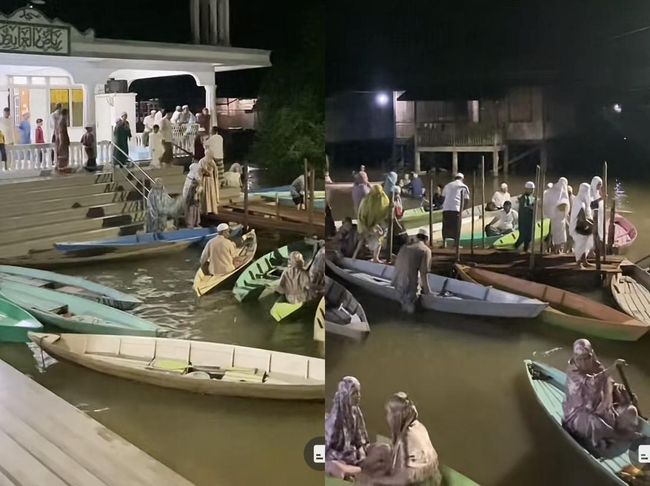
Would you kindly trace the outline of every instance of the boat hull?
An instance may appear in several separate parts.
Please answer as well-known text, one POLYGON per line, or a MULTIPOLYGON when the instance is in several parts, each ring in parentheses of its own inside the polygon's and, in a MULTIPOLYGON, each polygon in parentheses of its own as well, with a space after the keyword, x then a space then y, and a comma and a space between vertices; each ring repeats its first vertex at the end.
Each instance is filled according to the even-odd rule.
POLYGON ((28 332, 38 332, 42 330, 43 326, 36 318, 16 304, 0 295, 0 341, 5 342, 23 343, 29 341, 28 332))

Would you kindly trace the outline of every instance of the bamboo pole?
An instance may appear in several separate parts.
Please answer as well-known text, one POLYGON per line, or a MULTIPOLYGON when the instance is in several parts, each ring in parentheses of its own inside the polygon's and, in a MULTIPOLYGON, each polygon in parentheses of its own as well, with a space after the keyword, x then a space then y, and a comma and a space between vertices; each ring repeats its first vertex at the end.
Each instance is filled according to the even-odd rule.
POLYGON ((243 172, 244 174, 244 228, 248 231, 248 213, 249 215, 248 206, 249 194, 248 181, 249 183, 248 174, 248 164, 247 160, 244 164, 243 172))
POLYGON ((390 215, 390 219, 388 231, 388 258, 387 260, 389 264, 392 262, 393 246, 393 238, 394 216, 394 204, 395 192, 389 196, 390 203, 389 207, 390 215))
MULTIPOLYGON (((540 256, 543 257, 544 253, 544 234, 543 230, 544 214, 544 194, 546 186, 546 164, 545 160, 542 160, 541 169, 541 182, 540 186, 541 196, 541 201, 540 207, 541 207, 540 230, 540 256)), ((533 227, 533 246, 536 233, 536 224, 533 227)))
POLYGON ((316 173, 315 166, 311 163, 310 172, 310 181, 309 188, 310 192, 309 205, 309 216, 310 232, 313 236, 314 230, 313 226, 314 220, 314 210, 315 188, 315 177, 316 173))
POLYGON ((603 195, 603 226, 602 231, 603 235, 602 240, 602 253, 603 263, 606 263, 607 253, 607 208, 608 186, 608 166, 607 161, 604 161, 603 168, 603 185, 602 189, 603 195))
MULTIPOLYGON (((482 224, 482 228, 485 228, 485 158, 483 155, 481 158, 481 210, 482 224)), ((485 233, 483 230, 481 237, 481 243, 483 250, 485 247, 485 233)))
POLYGON ((594 245, 595 254, 596 262, 596 268, 599 272, 601 269, 601 247, 599 239, 598 222, 599 214, 599 210, 597 207, 594 211, 594 217, 595 225, 593 233, 594 245))
POLYGON ((456 235, 456 262, 459 263, 460 261, 460 238, 462 225, 463 213, 463 205, 465 198, 466 194, 463 188, 461 191, 461 203, 460 210, 458 216, 458 225, 456 235))
POLYGON ((433 206, 434 184, 434 179, 432 174, 429 179, 429 244, 432 248, 433 244, 433 206))
MULTIPOLYGON (((537 216, 538 198, 534 196, 533 216, 532 225, 532 230, 531 241, 529 245, 530 251, 531 251, 529 263, 529 270, 532 271, 535 265, 535 254, 534 235, 534 231, 536 223, 537 216)), ((536 176, 535 181, 538 192, 541 176, 540 178, 541 170, 540 165, 536 165, 536 176)), ((521 210, 524 208, 520 208, 520 212, 521 210)))
POLYGON ((613 253, 613 248, 615 233, 615 229, 614 225, 616 210, 616 200, 613 198, 612 202, 610 218, 609 224, 608 239, 607 243, 609 254, 613 253))
MULTIPOLYGON (((474 205, 475 200, 476 180, 476 170, 475 169, 472 175, 471 205, 472 203, 471 214, 471 225, 470 248, 470 252, 473 257, 474 254, 474 243, 475 221, 475 203, 474 205)), ((483 232, 485 231, 483 228, 483 232)))
POLYGON ((308 162, 306 158, 304 158, 304 191, 302 207, 300 209, 304 209, 306 210, 308 206, 309 182, 309 171, 308 162))

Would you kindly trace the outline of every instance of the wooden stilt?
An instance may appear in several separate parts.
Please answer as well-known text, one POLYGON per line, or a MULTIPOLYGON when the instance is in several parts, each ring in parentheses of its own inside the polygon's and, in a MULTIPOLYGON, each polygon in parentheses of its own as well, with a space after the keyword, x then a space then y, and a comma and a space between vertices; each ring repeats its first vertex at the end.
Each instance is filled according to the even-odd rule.
MULTIPOLYGON (((529 269, 531 273, 535 266, 535 253, 534 236, 537 217, 538 198, 534 196, 534 201, 532 226, 532 230, 531 241, 529 244, 530 252, 529 269)), ((537 165, 536 170, 536 176, 535 181, 538 192, 540 189, 540 178, 541 170, 540 165, 537 165)))
POLYGON ((249 199, 248 176, 249 172, 248 163, 247 160, 244 164, 243 172, 244 176, 244 227, 248 232, 248 217, 249 211, 248 207, 249 199))

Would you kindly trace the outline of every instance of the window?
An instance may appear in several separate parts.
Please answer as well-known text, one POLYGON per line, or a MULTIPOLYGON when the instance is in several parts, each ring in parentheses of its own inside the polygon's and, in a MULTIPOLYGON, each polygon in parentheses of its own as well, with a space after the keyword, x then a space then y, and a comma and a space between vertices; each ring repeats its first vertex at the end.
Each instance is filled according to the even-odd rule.
POLYGON ((68 109, 69 113, 69 127, 82 127, 84 122, 83 117, 83 89, 77 88, 72 89, 50 89, 50 112, 54 111, 56 105, 60 103, 63 108, 68 109))
POLYGON ((13 76, 12 79, 12 83, 18 85, 23 85, 27 84, 27 77, 23 76, 13 76))
POLYGON ((523 88, 517 88, 511 91, 508 96, 508 106, 509 122, 533 122, 532 91, 528 86, 523 88))
POLYGON ((34 76, 32 77, 31 78, 31 84, 38 85, 44 85, 47 83, 47 79, 44 77, 40 77, 34 76))

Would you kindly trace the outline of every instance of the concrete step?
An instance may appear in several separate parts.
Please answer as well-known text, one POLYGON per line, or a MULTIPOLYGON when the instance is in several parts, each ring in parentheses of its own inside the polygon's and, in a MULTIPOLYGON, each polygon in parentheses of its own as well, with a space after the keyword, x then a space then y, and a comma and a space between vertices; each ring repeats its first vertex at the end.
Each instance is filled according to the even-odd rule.
POLYGON ((55 224, 43 224, 39 226, 14 229, 10 231, 4 231, 0 233, 0 245, 15 243, 36 238, 42 238, 71 233, 77 233, 105 228, 127 226, 136 223, 144 223, 145 211, 138 211, 134 212, 95 218, 86 218, 69 220, 55 224))
POLYGON ((26 254, 30 249, 37 250, 43 250, 52 248, 53 244, 57 242, 72 241, 84 241, 110 239, 125 235, 134 234, 138 231, 143 230, 144 225, 140 223, 120 227, 110 228, 104 228, 90 231, 86 231, 30 240, 0 246, 0 258, 17 256, 26 254))

